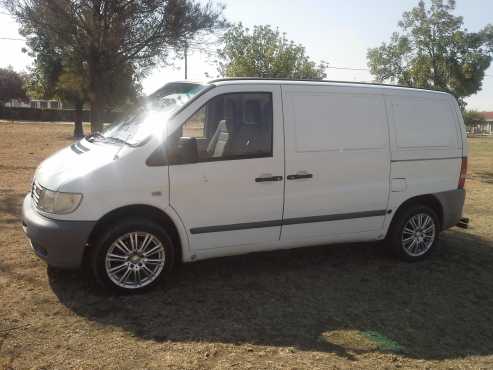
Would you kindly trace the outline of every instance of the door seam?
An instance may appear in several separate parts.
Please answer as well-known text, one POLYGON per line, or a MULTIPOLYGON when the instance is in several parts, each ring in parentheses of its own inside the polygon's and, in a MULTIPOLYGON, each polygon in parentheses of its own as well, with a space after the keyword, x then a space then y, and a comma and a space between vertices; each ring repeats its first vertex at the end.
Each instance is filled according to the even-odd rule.
POLYGON ((283 198, 281 218, 281 223, 279 233, 278 241, 281 241, 282 234, 283 228, 282 222, 284 219, 285 208, 286 194, 286 129, 285 125, 284 102, 284 94, 283 89, 281 83, 279 86, 280 93, 281 109, 282 130, 283 150, 283 189, 283 195, 282 193, 283 198))

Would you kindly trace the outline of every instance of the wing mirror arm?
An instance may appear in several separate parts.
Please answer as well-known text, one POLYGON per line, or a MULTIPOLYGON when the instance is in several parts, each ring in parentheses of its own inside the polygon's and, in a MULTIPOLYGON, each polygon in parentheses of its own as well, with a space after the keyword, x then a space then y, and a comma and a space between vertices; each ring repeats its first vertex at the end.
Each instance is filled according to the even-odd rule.
POLYGON ((184 137, 180 137, 171 144, 169 148, 166 142, 162 143, 147 159, 145 163, 149 166, 154 167, 181 164, 189 164, 198 162, 198 151, 197 140, 194 138, 184 137))
POLYGON ((173 164, 187 164, 194 163, 198 162, 198 147, 196 138, 186 137, 180 137, 172 151, 174 153, 170 153, 170 162, 173 164))

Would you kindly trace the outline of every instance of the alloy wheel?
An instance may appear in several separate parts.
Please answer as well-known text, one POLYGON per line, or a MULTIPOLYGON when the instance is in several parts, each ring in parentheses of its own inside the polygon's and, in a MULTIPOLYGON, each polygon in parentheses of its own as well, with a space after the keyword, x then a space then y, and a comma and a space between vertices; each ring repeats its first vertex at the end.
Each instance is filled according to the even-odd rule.
POLYGON ((435 240, 436 234, 436 227, 433 217, 425 213, 419 213, 410 217, 406 224, 404 226, 402 230, 401 243, 404 250, 407 254, 413 257, 418 257, 424 255, 432 246, 435 240))
POLYGON ((150 233, 137 231, 125 234, 114 241, 108 249, 105 258, 105 264, 106 272, 110 280, 118 286, 127 289, 133 289, 142 288, 150 284, 159 277, 165 265, 166 256, 164 246, 158 238, 150 233))

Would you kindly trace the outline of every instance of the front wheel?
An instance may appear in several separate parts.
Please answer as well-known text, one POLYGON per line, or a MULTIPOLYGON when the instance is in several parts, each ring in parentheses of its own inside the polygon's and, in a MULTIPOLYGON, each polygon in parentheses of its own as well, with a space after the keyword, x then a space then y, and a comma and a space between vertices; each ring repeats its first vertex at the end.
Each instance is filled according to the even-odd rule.
POLYGON ((439 220, 434 210, 426 205, 414 205, 396 215, 396 219, 391 226, 388 243, 393 253, 405 261, 416 261, 426 258, 435 248, 438 243, 440 230, 439 220))
POLYGON ((128 219, 120 223, 110 226, 101 236, 95 244, 91 264, 96 281, 105 287, 122 292, 134 292, 148 288, 156 284, 172 269, 174 262, 174 244, 164 229, 151 220, 128 219))

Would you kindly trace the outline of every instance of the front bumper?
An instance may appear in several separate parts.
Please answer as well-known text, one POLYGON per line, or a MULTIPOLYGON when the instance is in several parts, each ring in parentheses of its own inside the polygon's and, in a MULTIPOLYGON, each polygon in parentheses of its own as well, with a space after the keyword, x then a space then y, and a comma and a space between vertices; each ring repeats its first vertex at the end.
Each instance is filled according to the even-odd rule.
POLYGON ((75 269, 81 267, 84 251, 91 232, 96 222, 94 221, 64 221, 49 219, 39 214, 33 206, 30 193, 24 199, 22 210, 22 223, 24 231, 29 239, 36 254, 42 259, 46 261, 48 265, 66 269, 75 269))

